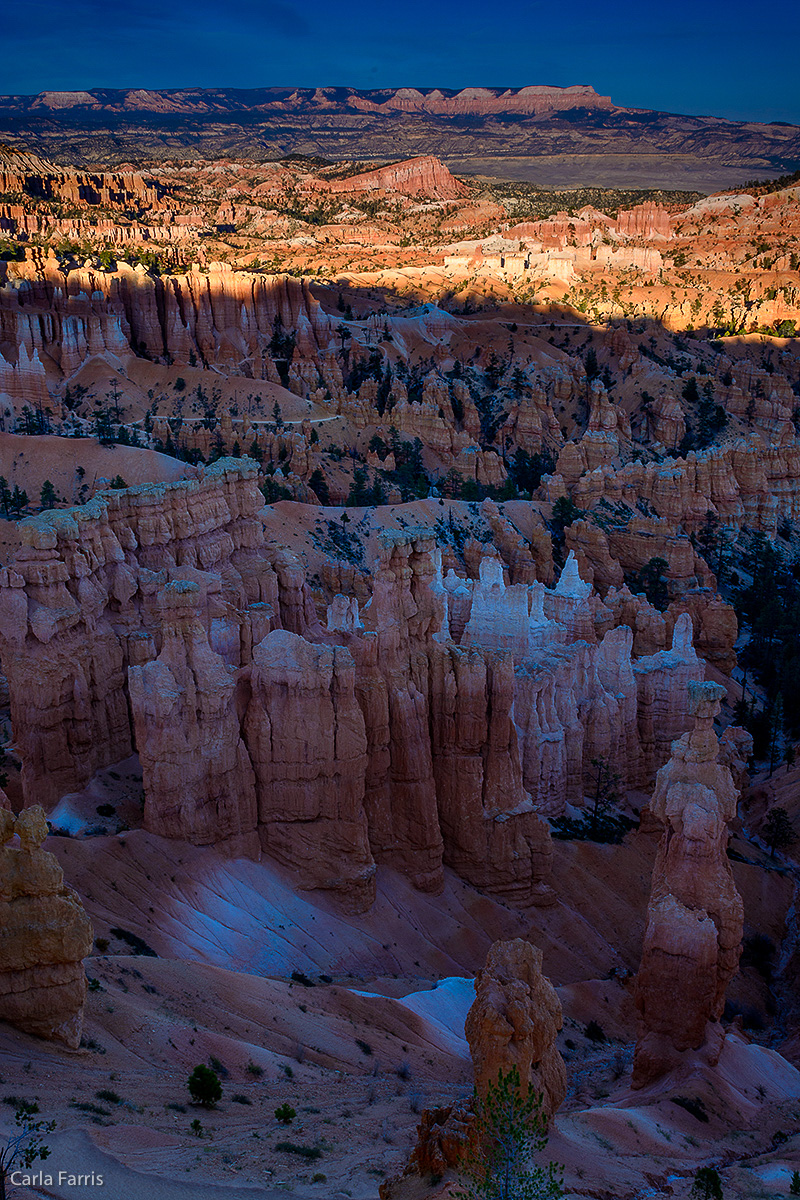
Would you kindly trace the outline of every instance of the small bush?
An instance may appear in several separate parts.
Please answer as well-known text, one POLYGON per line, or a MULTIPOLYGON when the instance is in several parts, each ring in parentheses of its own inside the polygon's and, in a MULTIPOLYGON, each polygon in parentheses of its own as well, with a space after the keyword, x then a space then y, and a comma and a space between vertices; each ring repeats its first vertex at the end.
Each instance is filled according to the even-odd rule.
POLYGON ((585 1031, 586 1038, 596 1043, 604 1043, 607 1039, 602 1027, 594 1019, 587 1024, 585 1031))
POLYGON ((796 1170, 792 1174, 789 1191, 791 1195, 796 1195, 800 1196, 800 1171, 796 1170))
POLYGON ((297 1155, 311 1161, 318 1159, 322 1153, 321 1149, 314 1147, 309 1147, 296 1144, 289 1142, 278 1142, 275 1148, 276 1150, 297 1155))
POLYGON ((138 955, 152 957, 158 957, 157 953, 140 937, 127 930, 117 927, 111 927, 110 932, 113 936, 126 943, 131 949, 134 955, 138 955))
POLYGON ((219 1059, 213 1055, 209 1055, 208 1064, 217 1075, 222 1079, 229 1077, 229 1071, 219 1059))
POLYGON ((109 949, 109 939, 102 937, 95 938, 95 945, 98 951, 103 954, 109 949))
POLYGON ((701 1200, 723 1200, 722 1182, 718 1173, 713 1167, 702 1167, 696 1172, 690 1195, 701 1200))
POLYGON ((706 1111, 704 1102, 699 1098, 689 1098, 681 1096, 671 1098, 673 1103, 683 1108, 699 1121, 708 1123, 710 1119, 706 1111))
POLYGON ((186 1106, 178 1103, 170 1102, 165 1105, 166 1109, 186 1114, 187 1110, 186 1106))
POLYGON ((312 1176, 311 1183, 323 1182, 327 1182, 327 1176, 323 1173, 317 1172, 312 1176))
POLYGON ((199 1119, 196 1118, 191 1122, 190 1129, 195 1137, 202 1138, 204 1134, 204 1129, 202 1124, 199 1119))
POLYGON ((87 982, 88 992, 98 992, 102 990, 100 982, 97 978, 90 977, 87 982))
POLYGON ((276 1109, 274 1115, 278 1121, 288 1126, 296 1116, 296 1110, 287 1103, 284 1103, 276 1109))
POLYGON ((252 1105, 252 1102, 250 1098, 244 1094, 237 1093, 231 1096, 231 1101, 244 1105, 252 1105))
POLYGON ((122 1102, 122 1098, 114 1091, 110 1089, 101 1089, 95 1093, 96 1098, 112 1104, 119 1104, 122 1102))
POLYGON ((287 1064, 282 1064, 282 1068, 285 1074, 288 1079, 293 1079, 294 1074, 292 1068, 287 1064))
POLYGON ((293 971, 291 974, 292 981, 299 983, 305 987, 314 987, 316 986, 312 980, 304 973, 299 971, 293 971))
POLYGON ((249 1061, 245 1069, 247 1073, 255 1078, 261 1078, 264 1073, 264 1069, 260 1066, 251 1061, 249 1061))
POLYGON ((213 1108, 222 1096, 222 1087, 218 1075, 209 1067, 204 1064, 198 1064, 188 1079, 187 1084, 193 1101, 207 1108, 213 1108))
POLYGON ((558 840, 589 840, 604 844, 621 844, 628 832, 636 827, 637 822, 624 815, 614 816, 605 814, 592 823, 591 817, 573 819, 565 816, 552 819, 552 837, 558 840))
POLYGON ((368 1056, 373 1054, 373 1049, 371 1045, 362 1039, 356 1038, 355 1040, 356 1044, 362 1052, 363 1054, 368 1056))
POLYGON ((72 1101, 69 1106, 83 1112, 103 1116, 111 1116, 110 1110, 94 1104, 90 1102, 72 1101))
POLYGON ((108 817, 114 816, 116 813, 116 809, 113 805, 106 803, 96 806, 96 811, 99 816, 108 817))

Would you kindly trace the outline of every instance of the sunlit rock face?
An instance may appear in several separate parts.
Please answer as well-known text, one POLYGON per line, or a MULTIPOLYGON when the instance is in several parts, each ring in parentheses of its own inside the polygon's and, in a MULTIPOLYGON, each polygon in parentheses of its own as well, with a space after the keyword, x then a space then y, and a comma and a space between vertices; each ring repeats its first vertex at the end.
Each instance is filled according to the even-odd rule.
POLYGON ((727 854, 728 826, 736 814, 738 792, 725 756, 722 760, 713 721, 725 692, 719 684, 693 682, 688 689, 689 707, 694 716, 694 728, 674 743, 670 761, 659 771, 650 811, 665 827, 654 868, 642 959, 636 987, 639 1030, 633 1072, 633 1086, 642 1086, 663 1074, 688 1050, 696 1050, 716 1034, 724 1006, 726 988, 738 967, 743 929, 743 903, 735 885, 727 854))
POLYGON ((92 952, 93 929, 76 893, 65 885, 62 871, 55 857, 41 848, 48 831, 44 810, 39 805, 24 809, 16 819, 6 806, 7 798, 0 789, 0 1018, 27 1032, 77 1048, 80 1044, 86 988, 83 959, 92 952), (16 834, 18 845, 10 844, 16 834))

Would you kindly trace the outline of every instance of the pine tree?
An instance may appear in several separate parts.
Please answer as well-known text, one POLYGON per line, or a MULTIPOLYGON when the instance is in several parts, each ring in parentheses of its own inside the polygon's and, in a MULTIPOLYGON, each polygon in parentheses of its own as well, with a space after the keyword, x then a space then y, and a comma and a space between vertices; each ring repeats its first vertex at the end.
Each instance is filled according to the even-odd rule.
POLYGON ((484 1099, 476 1093, 473 1103, 475 1115, 475 1135, 460 1167, 461 1185, 453 1193, 460 1200, 555 1200, 563 1195, 563 1179, 560 1166, 553 1163, 543 1166, 531 1166, 531 1156, 542 1151, 547 1143, 547 1117, 542 1108, 542 1096, 531 1091, 523 1096, 519 1070, 514 1065, 507 1074, 500 1070, 496 1083, 490 1084, 484 1099))
POLYGON ((699 1200, 723 1200, 722 1182, 718 1173, 713 1167, 701 1167, 696 1173, 690 1196, 699 1200))
POLYGON ((607 760, 601 757, 591 759, 591 763, 596 772, 595 786, 590 821, 590 836, 594 837, 600 822, 605 815, 620 799, 619 787, 621 780, 620 774, 612 770, 607 760))
POLYGON ((775 850, 785 848, 793 844, 797 839, 797 835, 785 809, 779 806, 771 810, 762 829, 762 835, 770 850, 770 857, 774 858, 775 850))
POLYGON ((53 508, 57 499, 56 489, 50 480, 45 480, 42 486, 40 496, 40 504, 43 509, 49 509, 53 508))
POLYGON ((16 483, 10 498, 11 507, 13 507, 18 517, 21 513, 21 510, 28 506, 28 496, 26 491, 20 489, 16 483))

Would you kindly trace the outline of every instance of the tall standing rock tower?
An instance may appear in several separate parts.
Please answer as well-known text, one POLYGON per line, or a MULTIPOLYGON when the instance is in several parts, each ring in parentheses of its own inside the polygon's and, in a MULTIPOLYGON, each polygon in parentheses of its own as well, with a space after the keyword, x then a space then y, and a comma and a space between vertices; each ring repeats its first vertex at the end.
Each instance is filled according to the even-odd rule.
POLYGON ((671 760, 658 772, 651 810, 665 827, 654 868, 642 959, 636 987, 639 1028, 633 1071, 633 1087, 640 1087, 666 1073, 684 1050, 699 1049, 707 1040, 724 1009, 726 987, 738 968, 743 928, 743 902, 736 888, 727 855, 728 824, 736 815, 738 793, 729 766, 720 760, 720 744, 712 726, 725 691, 719 684, 689 682, 689 704, 695 719, 694 729, 673 743, 671 760))

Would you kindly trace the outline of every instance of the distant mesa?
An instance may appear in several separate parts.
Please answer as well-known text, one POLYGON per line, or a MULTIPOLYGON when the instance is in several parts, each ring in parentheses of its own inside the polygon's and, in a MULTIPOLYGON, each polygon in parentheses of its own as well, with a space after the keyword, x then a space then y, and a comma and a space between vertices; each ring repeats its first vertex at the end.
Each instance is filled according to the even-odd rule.
POLYGON ((475 115, 493 113, 533 114, 554 110, 578 108, 611 109, 615 107, 609 97, 598 95, 589 84, 567 86, 535 85, 518 88, 467 87, 459 90, 406 88, 375 90, 361 90, 348 88, 286 89, 277 88, 245 89, 205 89, 201 88, 166 90, 129 89, 93 89, 89 91, 46 91, 33 96, 7 98, 21 108, 60 110, 74 108, 89 108, 110 112, 131 111, 154 112, 253 112, 274 110, 311 109, 326 110, 348 108, 372 113, 401 111, 448 115, 475 115))

